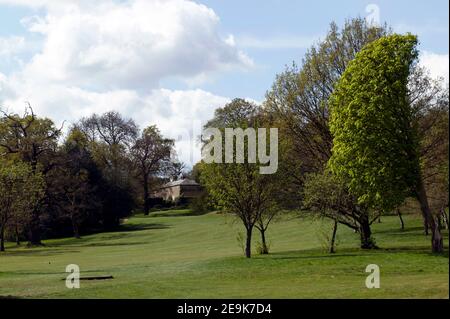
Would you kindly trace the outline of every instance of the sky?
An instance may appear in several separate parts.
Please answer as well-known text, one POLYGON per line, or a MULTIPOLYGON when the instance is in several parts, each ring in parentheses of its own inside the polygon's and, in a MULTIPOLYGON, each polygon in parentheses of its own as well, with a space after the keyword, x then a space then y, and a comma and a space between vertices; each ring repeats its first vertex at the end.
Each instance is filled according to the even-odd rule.
POLYGON ((411 32, 420 36, 420 63, 425 66, 433 77, 443 77, 448 84, 449 54, 449 4, 447 0, 410 1, 310 0, 109 0, 0 0, 0 108, 5 111, 22 113, 28 101, 38 115, 49 117, 59 126, 64 120, 66 128, 83 116, 114 110, 134 119, 143 128, 156 123, 164 135, 175 139, 179 158, 189 166, 201 158, 196 138, 203 124, 212 117, 216 108, 223 106, 233 98, 242 97, 260 104, 277 75, 295 60, 300 65, 307 48, 324 38, 331 22, 342 25, 346 19, 361 16, 375 23, 386 23, 399 33, 411 32))

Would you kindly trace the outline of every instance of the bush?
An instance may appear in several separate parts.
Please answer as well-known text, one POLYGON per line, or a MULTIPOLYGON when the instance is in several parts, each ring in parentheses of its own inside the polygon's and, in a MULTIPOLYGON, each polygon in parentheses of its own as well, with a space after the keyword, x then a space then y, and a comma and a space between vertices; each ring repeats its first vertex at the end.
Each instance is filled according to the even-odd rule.
POLYGON ((210 203, 209 196, 205 193, 203 193, 200 197, 194 198, 191 200, 190 207, 195 213, 202 214, 206 213, 212 210, 211 204, 210 203))

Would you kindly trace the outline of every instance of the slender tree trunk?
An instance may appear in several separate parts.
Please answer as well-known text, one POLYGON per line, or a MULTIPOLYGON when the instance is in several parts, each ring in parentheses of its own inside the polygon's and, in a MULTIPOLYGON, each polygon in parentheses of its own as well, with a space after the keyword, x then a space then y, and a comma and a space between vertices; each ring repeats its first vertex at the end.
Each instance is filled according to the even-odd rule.
POLYGON ((404 230, 405 226, 404 224, 404 220, 403 220, 401 212, 399 208, 397 208, 397 212, 398 218, 399 216, 401 230, 404 230))
POLYGON ((4 234, 5 228, 3 225, 0 229, 0 251, 3 252, 5 251, 5 245, 4 234))
POLYGON ((337 220, 334 221, 334 222, 332 234, 330 242, 330 248, 329 253, 331 254, 335 253, 335 246, 336 236, 338 224, 337 220))
POLYGON ((15 232, 16 242, 17 246, 20 246, 21 245, 20 240, 20 236, 19 232, 18 225, 19 224, 15 223, 15 232))
POLYGON ((424 232, 423 232, 425 236, 428 236, 429 234, 429 225, 427 219, 426 220, 425 215, 423 219, 424 232))
POLYGON ((42 245, 41 239, 40 224, 40 220, 38 212, 35 209, 32 214, 31 220, 29 226, 29 245, 31 246, 42 245))
POLYGON ((361 216, 360 223, 360 232, 361 248, 364 249, 372 249, 377 248, 373 241, 371 231, 369 220, 368 216, 364 215, 365 216, 361 216))
POLYGON ((262 245, 261 250, 262 248, 261 254, 269 254, 269 250, 266 241, 265 231, 267 231, 263 228, 260 228, 261 238, 262 245))
POLYGON ((441 208, 441 214, 444 221, 444 225, 445 229, 449 230, 449 221, 447 215, 445 211, 445 207, 441 208))
POLYGON ((432 235, 432 253, 443 253, 443 238, 441 234, 438 226, 433 216, 429 207, 426 191, 422 180, 420 179, 417 186, 417 199, 419 200, 423 217, 426 225, 431 229, 432 235))
POLYGON ((81 237, 80 238, 79 228, 77 223, 74 217, 72 215, 71 221, 72 219, 72 225, 74 236, 75 238, 80 239, 81 237))
POLYGON ((252 227, 248 227, 247 229, 246 236, 246 243, 245 254, 246 258, 251 258, 251 247, 252 231, 252 227))
POLYGON ((144 175, 143 182, 144 183, 143 187, 143 191, 144 209, 144 215, 149 215, 150 208, 149 203, 149 196, 148 181, 148 177, 145 173, 144 175))

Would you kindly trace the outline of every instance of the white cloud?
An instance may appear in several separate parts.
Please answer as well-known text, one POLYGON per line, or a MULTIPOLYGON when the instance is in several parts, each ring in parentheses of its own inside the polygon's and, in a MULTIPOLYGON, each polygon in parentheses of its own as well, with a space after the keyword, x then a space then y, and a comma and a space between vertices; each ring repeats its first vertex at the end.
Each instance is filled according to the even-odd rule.
MULTIPOLYGON (((176 139, 177 150, 181 159, 191 165, 200 159, 200 149, 195 140, 201 126, 212 117, 216 108, 224 105, 230 100, 199 89, 179 90, 160 89, 159 82, 167 78, 178 78, 187 83, 196 84, 218 73, 234 69, 248 69, 254 62, 235 46, 232 34, 222 38, 218 31, 219 17, 209 7, 186 0, 147 0, 111 1, 38 0, 34 1, 18 0, 0 0, 2 5, 21 5, 36 9, 36 16, 26 17, 21 21, 31 33, 39 33, 43 40, 36 53, 17 70, 7 75, 0 73, 0 108, 20 113, 24 110, 25 102, 30 102, 38 115, 52 118, 57 125, 67 121, 66 127, 84 116, 114 110, 134 119, 142 128, 155 123, 166 136, 176 139)), ((20 37, 0 41, 0 54, 16 54, 17 50, 26 45, 20 37)))
POLYGON ((8 37, 0 37, 0 57, 8 57, 14 54, 16 54, 24 50, 25 48, 25 39, 22 37, 14 36, 10 36, 8 37))
POLYGON ((169 77, 178 77, 185 79, 235 68, 247 68, 252 66, 252 60, 232 44, 228 38, 222 38, 217 29, 219 19, 212 9, 188 0, 136 0, 119 3, 110 1, 103 1, 94 6, 86 2, 65 1, 63 6, 60 2, 48 1, 39 1, 47 6, 47 15, 23 19, 31 32, 38 32, 46 36, 42 52, 36 55, 24 69, 27 76, 40 77, 40 81, 59 82, 64 81, 73 85, 100 90, 108 90, 118 88, 137 88, 146 89, 156 87, 160 80, 169 77))
POLYGON ((438 54, 426 51, 421 52, 421 53, 419 62, 421 66, 425 67, 429 72, 431 77, 435 79, 439 78, 443 78, 446 83, 449 83, 449 54, 438 54))
POLYGON ((196 143, 196 139, 200 132, 201 127, 212 117, 216 108, 224 106, 230 100, 225 97, 217 96, 202 90, 183 90, 153 89, 147 94, 142 94, 136 91, 126 89, 107 91, 100 93, 86 90, 76 87, 70 87, 59 84, 38 83, 17 78, 8 78, 0 73, 0 106, 7 111, 21 113, 25 107, 25 102, 29 101, 38 115, 53 119, 58 126, 66 120, 66 128, 77 121, 82 117, 90 115, 94 112, 100 114, 112 110, 118 111, 122 114, 135 120, 142 129, 155 123, 165 136, 175 139, 177 152, 181 160, 191 166, 200 160, 200 146, 196 143))

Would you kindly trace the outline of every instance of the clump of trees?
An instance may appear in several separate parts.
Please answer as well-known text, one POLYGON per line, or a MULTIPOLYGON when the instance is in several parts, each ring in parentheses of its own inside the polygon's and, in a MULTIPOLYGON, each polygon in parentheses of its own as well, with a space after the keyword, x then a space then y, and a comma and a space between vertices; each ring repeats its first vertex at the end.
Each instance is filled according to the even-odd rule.
POLYGON ((119 225, 122 219, 130 215, 133 209, 141 207, 147 213, 149 193, 165 178, 166 171, 173 171, 172 167, 181 165, 173 157, 173 141, 163 138, 155 126, 151 126, 143 130, 139 136, 139 129, 133 120, 125 118, 117 112, 111 112, 82 119, 71 127, 61 143, 62 128, 57 128, 50 119, 37 117, 29 105, 22 116, 3 112, 0 118, 0 190, 1 195, 0 224, 1 250, 6 239, 13 240, 18 244, 23 240, 28 240, 29 245, 41 245, 41 238, 66 236, 71 235, 78 238, 84 233, 114 229, 119 225))
POLYGON ((291 191, 291 199, 300 203, 305 213, 321 218, 327 218, 351 228, 360 234, 361 248, 366 249, 377 248, 370 226, 383 213, 399 210, 408 196, 419 200, 423 214, 425 231, 432 230, 433 251, 441 251, 441 239, 438 222, 448 220, 445 210, 448 205, 448 96, 448 87, 444 88, 440 81, 431 80, 425 71, 417 65, 415 46, 407 55, 408 50, 394 49, 387 44, 395 36, 388 27, 368 25, 364 19, 357 18, 346 22, 341 31, 333 22, 325 39, 307 52, 300 68, 294 64, 276 77, 274 84, 267 94, 264 106, 280 129, 281 143, 280 168, 290 172, 292 184, 284 186, 291 191), (371 164, 365 162, 366 171, 354 169, 373 155, 371 164), (434 209, 427 207, 427 197, 432 198, 434 209), (404 152, 408 149, 409 158, 394 156, 404 152), (338 162, 340 151, 348 155, 338 162), (390 110, 381 111, 385 105, 391 106, 390 110), (397 68, 394 74, 390 68, 397 68), (360 120, 364 114, 367 120, 360 120))
POLYGON ((280 128, 280 136, 285 146, 281 155, 281 166, 288 170, 294 184, 291 186, 293 198, 309 213, 321 218, 328 218, 350 227, 360 233, 361 247, 366 249, 375 248, 375 242, 372 237, 370 226, 373 218, 367 208, 359 204, 344 185, 336 182, 325 169, 332 153, 333 138, 329 126, 330 112, 329 100, 334 91, 334 87, 345 71, 348 65, 362 49, 366 45, 388 34, 390 30, 385 26, 369 26, 364 19, 358 18, 346 22, 341 31, 335 23, 331 24, 330 30, 324 40, 310 49, 305 55, 301 68, 293 65, 277 76, 273 85, 266 95, 265 108, 277 122, 280 128), (320 187, 335 189, 333 193, 322 191, 320 187), (339 203, 335 203, 335 192, 340 194, 339 203), (311 180, 317 178, 316 182, 311 180))

